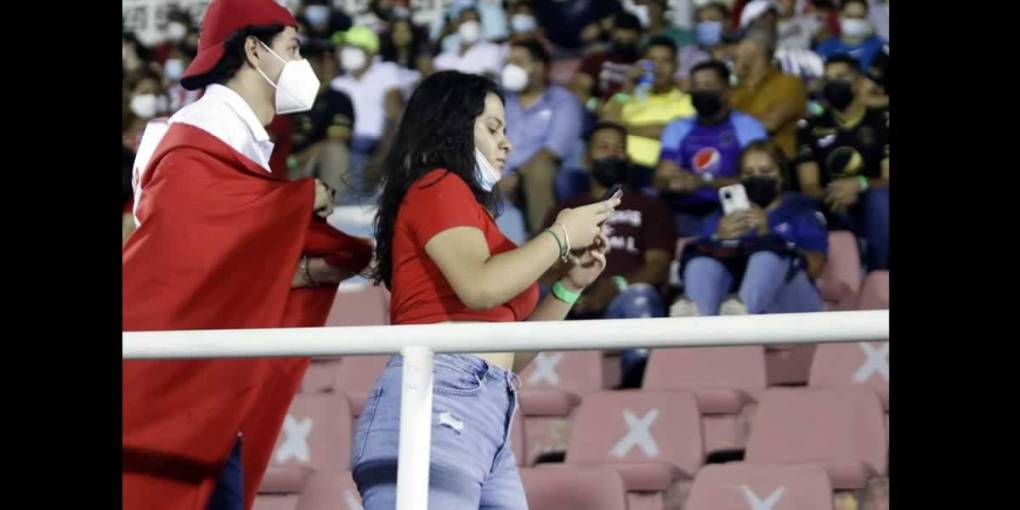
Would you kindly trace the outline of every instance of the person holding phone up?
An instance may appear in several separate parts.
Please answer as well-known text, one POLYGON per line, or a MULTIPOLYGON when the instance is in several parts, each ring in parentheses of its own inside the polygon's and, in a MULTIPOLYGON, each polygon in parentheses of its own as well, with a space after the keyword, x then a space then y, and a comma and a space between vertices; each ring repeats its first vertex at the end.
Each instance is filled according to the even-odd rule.
POLYGON ((813 312, 822 310, 822 301, 813 282, 822 272, 828 247, 825 219, 811 200, 796 193, 782 193, 785 162, 781 152, 769 141, 757 141, 748 145, 741 154, 740 163, 741 184, 748 200, 740 201, 740 189, 722 188, 719 193, 727 213, 715 213, 706 220, 703 235, 685 250, 682 265, 685 297, 671 308, 671 315, 718 315, 724 299, 732 292, 737 292, 737 307, 751 314, 813 312))

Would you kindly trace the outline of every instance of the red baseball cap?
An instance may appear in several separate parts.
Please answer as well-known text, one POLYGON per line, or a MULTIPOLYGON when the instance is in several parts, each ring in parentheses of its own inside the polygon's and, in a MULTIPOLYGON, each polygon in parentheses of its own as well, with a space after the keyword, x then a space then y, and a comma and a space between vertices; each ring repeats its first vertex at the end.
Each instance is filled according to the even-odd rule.
POLYGON ((213 0, 207 9, 202 21, 197 54, 181 77, 182 81, 186 79, 203 75, 211 71, 224 55, 224 43, 236 32, 248 26, 260 26, 278 24, 297 28, 297 22, 291 13, 274 0, 213 0))

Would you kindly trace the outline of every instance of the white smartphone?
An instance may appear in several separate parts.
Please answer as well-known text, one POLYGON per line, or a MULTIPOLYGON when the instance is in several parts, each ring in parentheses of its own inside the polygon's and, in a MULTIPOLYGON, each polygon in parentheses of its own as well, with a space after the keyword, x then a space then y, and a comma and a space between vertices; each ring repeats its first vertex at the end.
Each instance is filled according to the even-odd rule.
POLYGON ((743 185, 738 183, 733 185, 722 187, 718 191, 724 214, 728 215, 734 212, 741 211, 746 211, 750 209, 750 203, 747 197, 746 191, 743 185))

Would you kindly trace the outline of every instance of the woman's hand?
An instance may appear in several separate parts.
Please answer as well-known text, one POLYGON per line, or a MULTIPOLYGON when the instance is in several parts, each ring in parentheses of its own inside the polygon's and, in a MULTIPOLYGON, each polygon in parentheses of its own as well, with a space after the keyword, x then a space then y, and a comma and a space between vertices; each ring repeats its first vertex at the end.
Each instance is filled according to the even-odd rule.
POLYGON ((300 261, 293 277, 291 288, 303 288, 323 286, 334 286, 338 284, 342 281, 354 275, 352 272, 329 265, 322 257, 303 257, 300 261))
POLYGON ((570 291, 579 292, 596 280, 605 268, 606 264, 606 255, 609 250, 609 243, 605 233, 600 233, 594 244, 577 255, 571 252, 569 259, 571 266, 562 282, 570 291))
POLYGON ((590 247, 601 232, 601 225, 615 210, 621 201, 618 195, 607 200, 576 208, 562 210, 557 217, 556 221, 550 229, 558 236, 562 235, 565 229, 569 240, 562 240, 568 243, 572 250, 590 247))
POLYGON ((719 239, 728 240, 737 239, 744 235, 750 228, 748 218, 748 214, 744 211, 737 211, 722 217, 719 223, 716 234, 719 239))
POLYGON ((315 178, 315 196, 313 210, 316 215, 322 218, 326 218, 332 213, 333 209, 335 191, 331 190, 320 180, 315 178))

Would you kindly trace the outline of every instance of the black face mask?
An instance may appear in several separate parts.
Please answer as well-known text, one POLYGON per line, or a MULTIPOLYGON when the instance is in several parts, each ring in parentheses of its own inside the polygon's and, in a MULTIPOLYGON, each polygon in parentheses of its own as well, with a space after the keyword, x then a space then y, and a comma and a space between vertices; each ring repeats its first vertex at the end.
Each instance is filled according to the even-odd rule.
POLYGON ((851 84, 847 81, 843 80, 834 80, 826 83, 823 90, 823 96, 832 107, 838 110, 844 110, 854 100, 854 95, 851 84))
POLYGON ((706 91, 696 91, 692 93, 692 103, 699 117, 704 118, 714 118, 723 107, 721 99, 717 93, 706 91))
POLYGON ((629 162, 621 158, 612 157, 597 160, 593 162, 591 171, 594 179, 604 187, 609 188, 617 184, 626 184, 629 178, 630 168, 629 162))
POLYGON ((779 179, 774 177, 751 177, 741 180, 747 194, 749 200, 762 208, 766 207, 776 199, 779 193, 779 179))
POLYGON ((639 49, 636 43, 623 43, 613 42, 612 49, 613 47, 613 53, 621 59, 629 62, 632 61, 636 61, 640 56, 639 49))

